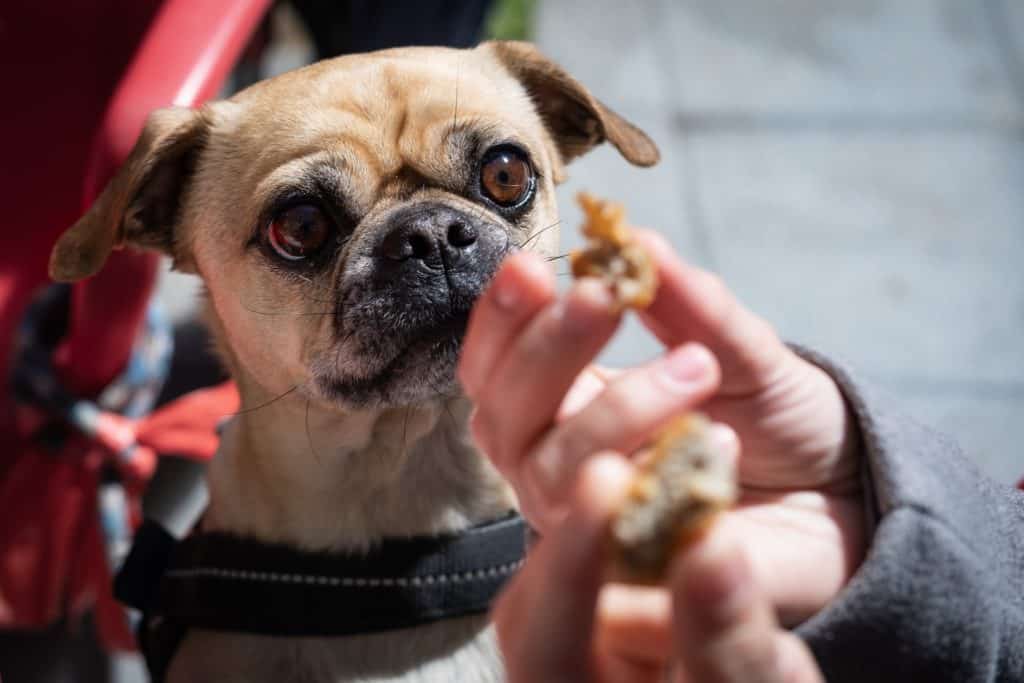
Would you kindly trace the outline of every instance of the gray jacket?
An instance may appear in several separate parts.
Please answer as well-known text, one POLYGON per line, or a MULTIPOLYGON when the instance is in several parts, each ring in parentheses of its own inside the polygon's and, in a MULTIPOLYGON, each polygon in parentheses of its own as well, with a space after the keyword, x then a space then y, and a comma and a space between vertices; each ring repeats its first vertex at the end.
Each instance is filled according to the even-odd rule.
POLYGON ((876 682, 952 681, 957 682, 1024 681, 1024 494, 1007 482, 997 483, 980 474, 951 440, 899 414, 886 397, 855 380, 847 371, 801 348, 800 353, 829 372, 839 384, 857 416, 865 444, 867 476, 872 491, 875 525, 867 555, 859 570, 832 604, 796 629, 811 647, 828 681, 876 682))

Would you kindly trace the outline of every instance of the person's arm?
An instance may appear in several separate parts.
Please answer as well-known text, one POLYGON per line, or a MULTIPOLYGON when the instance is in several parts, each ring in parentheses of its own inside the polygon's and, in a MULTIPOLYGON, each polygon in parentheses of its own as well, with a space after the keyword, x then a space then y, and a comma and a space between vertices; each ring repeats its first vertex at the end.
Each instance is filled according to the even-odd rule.
POLYGON ((829 681, 1024 681, 1024 493, 986 478, 962 455, 954 441, 902 415, 883 394, 864 385, 839 366, 809 351, 799 352, 834 377, 852 407, 863 437, 865 474, 874 498, 875 525, 865 560, 835 600, 796 630, 806 640, 829 681))

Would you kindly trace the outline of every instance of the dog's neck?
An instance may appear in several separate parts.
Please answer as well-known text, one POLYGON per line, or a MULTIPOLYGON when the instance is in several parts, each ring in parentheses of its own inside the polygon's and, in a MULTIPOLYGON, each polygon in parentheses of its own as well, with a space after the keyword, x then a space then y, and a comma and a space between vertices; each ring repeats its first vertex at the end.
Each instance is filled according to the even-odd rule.
POLYGON ((384 537, 436 534, 456 530, 500 516, 515 506, 513 492, 472 443, 467 426, 471 405, 463 398, 441 398, 415 406, 344 413, 323 410, 292 394, 251 412, 242 412, 225 426, 219 451, 209 467, 210 501, 203 528, 229 531, 309 549, 363 549, 384 537))

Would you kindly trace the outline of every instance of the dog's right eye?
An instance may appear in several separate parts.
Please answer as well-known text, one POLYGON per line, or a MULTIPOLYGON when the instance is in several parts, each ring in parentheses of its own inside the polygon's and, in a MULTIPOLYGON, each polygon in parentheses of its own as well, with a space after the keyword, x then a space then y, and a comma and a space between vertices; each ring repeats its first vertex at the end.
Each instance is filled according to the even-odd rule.
POLYGON ((480 186, 484 195, 493 202, 505 209, 515 209, 524 206, 532 197, 535 187, 535 175, 526 155, 517 148, 510 145, 501 145, 488 151, 483 159, 480 170, 480 186))
POLYGON ((267 226, 267 239, 271 247, 278 256, 289 261, 298 261, 309 257, 316 253, 326 242, 331 233, 332 225, 329 219, 318 207, 308 204, 302 204, 288 208, 276 216, 267 226))

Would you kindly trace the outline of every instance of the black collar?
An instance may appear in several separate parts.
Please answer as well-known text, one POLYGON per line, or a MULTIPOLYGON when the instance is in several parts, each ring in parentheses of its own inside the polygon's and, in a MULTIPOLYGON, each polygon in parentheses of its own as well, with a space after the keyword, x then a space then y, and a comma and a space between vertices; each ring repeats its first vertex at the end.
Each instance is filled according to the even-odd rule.
POLYGON ((174 622, 185 628, 200 628, 286 636, 338 636, 376 632, 418 625, 442 619, 486 612, 506 580, 521 565, 526 551, 525 522, 513 513, 503 519, 473 527, 457 535, 386 540, 363 555, 310 552, 224 533, 196 533, 179 542, 154 521, 144 523, 115 583, 115 594, 124 602, 143 611, 145 617, 174 622))

